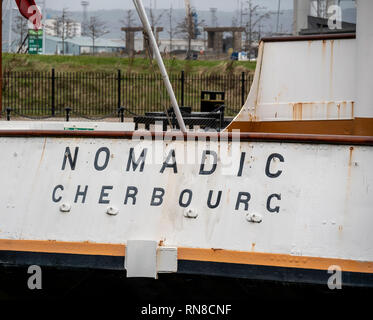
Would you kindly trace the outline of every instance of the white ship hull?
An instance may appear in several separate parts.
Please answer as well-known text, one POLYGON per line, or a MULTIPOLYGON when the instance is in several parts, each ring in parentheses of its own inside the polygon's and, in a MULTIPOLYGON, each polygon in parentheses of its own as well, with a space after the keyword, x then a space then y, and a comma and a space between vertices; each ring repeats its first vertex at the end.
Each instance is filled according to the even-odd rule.
POLYGON ((217 135, 212 135, 212 141, 206 143, 205 135, 193 135, 188 142, 180 134, 175 134, 178 141, 172 141, 171 133, 162 140, 148 134, 145 141, 131 138, 131 133, 39 131, 14 131, 0 131, 0 144, 2 149, 0 191, 1 196, 0 259, 1 264, 16 264, 24 259, 23 263, 114 269, 125 269, 126 247, 129 241, 145 240, 157 242, 159 250, 175 247, 177 254, 177 267, 172 272, 220 275, 249 278, 279 279, 303 282, 326 282, 330 266, 337 266, 348 275, 348 282, 355 285, 372 285, 373 261, 372 233, 373 173, 371 166, 373 159, 372 139, 357 137, 325 137, 285 135, 280 137, 275 135, 241 135, 241 141, 224 134, 216 141, 217 135), (59 254, 70 259, 57 258, 59 254))

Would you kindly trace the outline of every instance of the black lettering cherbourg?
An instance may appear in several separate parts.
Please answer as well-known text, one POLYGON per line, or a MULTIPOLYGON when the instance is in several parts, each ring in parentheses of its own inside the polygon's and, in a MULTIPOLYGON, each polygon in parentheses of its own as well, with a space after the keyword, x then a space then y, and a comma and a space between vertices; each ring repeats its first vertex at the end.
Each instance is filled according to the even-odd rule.
MULTIPOLYGON (((109 185, 104 185, 100 186, 99 195, 98 199, 91 199, 89 196, 91 186, 87 185, 76 185, 74 191, 74 203, 80 203, 84 204, 90 201, 95 201, 99 204, 110 204, 110 193, 119 186, 109 185)), ((130 148, 125 162, 123 165, 123 172, 134 172, 140 174, 146 174, 147 169, 146 160, 148 153, 148 149, 144 148, 136 153, 134 148, 130 148)), ((203 179, 207 179, 215 173, 218 166, 218 156, 216 152, 212 150, 204 150, 196 174, 203 179)), ((273 153, 268 155, 266 163, 264 167, 263 174, 266 179, 278 179, 283 174, 283 170, 275 169, 273 163, 276 162, 285 163, 285 157, 278 153, 273 153)), ((79 160, 79 147, 72 148, 66 147, 63 154, 61 171, 77 171, 79 160)), ((107 170, 111 159, 111 152, 109 148, 105 147, 100 147, 96 152, 92 160, 92 166, 96 172, 101 172, 107 170)), ((252 192, 245 190, 240 190, 233 195, 232 209, 236 211, 242 210, 249 211, 249 204, 253 197, 252 192)), ((178 174, 180 169, 176 160, 176 151, 172 148, 164 159, 164 163, 160 164, 158 174, 162 175, 166 173, 174 174, 178 174)), ((125 206, 136 206, 138 196, 141 191, 141 186, 129 185, 120 187, 123 189, 123 200, 122 204, 125 206)), ((160 207, 164 202, 165 197, 167 197, 167 190, 159 186, 154 186, 149 196, 149 207, 160 207)), ((223 197, 224 190, 212 189, 214 190, 206 190, 207 195, 206 200, 207 207, 212 210, 219 208, 223 197)), ((193 190, 190 186, 183 189, 175 200, 175 205, 183 208, 187 208, 193 204, 193 198, 194 194, 193 190)), ((268 195, 266 203, 266 210, 270 213, 280 213, 281 192, 268 195)), ((64 200, 64 193, 67 187, 61 184, 56 184, 52 191, 52 202, 59 203, 64 200)), ((236 175, 237 178, 244 177, 246 152, 241 152, 238 169, 236 175)), ((155 170, 153 166, 151 170, 155 170)))

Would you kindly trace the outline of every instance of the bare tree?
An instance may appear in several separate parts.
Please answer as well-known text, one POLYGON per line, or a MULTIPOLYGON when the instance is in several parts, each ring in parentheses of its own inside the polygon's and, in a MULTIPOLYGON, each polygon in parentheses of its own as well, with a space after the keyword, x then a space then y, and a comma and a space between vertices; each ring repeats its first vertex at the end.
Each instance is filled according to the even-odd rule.
MULTIPOLYGON (((149 21, 152 29, 155 35, 157 44, 159 46, 160 44, 159 39, 159 35, 157 31, 157 27, 160 22, 160 21, 164 15, 167 11, 168 10, 163 10, 161 13, 157 14, 152 4, 152 1, 150 1, 150 7, 145 9, 148 13, 149 21)), ((153 56, 152 50, 150 46, 148 49, 151 53, 151 56, 153 56)))
POLYGON ((106 27, 105 23, 101 21, 98 17, 94 16, 92 17, 91 17, 87 26, 87 36, 92 39, 93 54, 95 54, 95 43, 97 39, 110 32, 106 29, 106 27))
POLYGON ((21 16, 19 14, 15 19, 15 23, 13 26, 12 30, 18 37, 17 44, 18 48, 21 48, 24 44, 24 42, 27 36, 28 32, 28 21, 21 16))
POLYGON ((132 27, 134 24, 135 23, 134 14, 133 10, 126 10, 126 13, 125 18, 120 21, 122 25, 123 25, 128 28, 132 27))
POLYGON ((231 25, 233 27, 237 27, 239 23, 237 18, 235 15, 233 18, 232 16, 231 25))
POLYGON ((248 52, 250 58, 252 51, 252 46, 254 39, 255 28, 260 25, 261 21, 270 17, 271 13, 266 11, 266 7, 263 7, 259 5, 254 5, 252 0, 246 0, 246 7, 241 8, 244 10, 242 16, 248 16, 245 25, 244 24, 245 29, 244 34, 245 32, 245 50, 248 52))
POLYGON ((53 25, 49 27, 50 30, 51 28, 56 37, 61 38, 62 42, 62 53, 64 56, 65 52, 65 41, 76 36, 77 32, 76 28, 76 24, 71 18, 67 8, 63 8, 61 15, 55 18, 52 24, 53 25))
POLYGON ((167 14, 168 18, 169 26, 168 30, 170 47, 169 48, 170 54, 173 50, 173 39, 175 34, 174 25, 174 14, 172 4, 171 4, 170 8, 167 14))
POLYGON ((163 10, 161 13, 157 14, 156 15, 155 9, 152 5, 152 1, 149 8, 146 8, 147 13, 148 11, 149 20, 151 26, 153 30, 157 30, 155 29, 166 12, 168 10, 163 10))
POLYGON ((199 28, 204 25, 204 21, 197 21, 197 16, 195 11, 189 9, 188 13, 182 21, 178 24, 176 29, 178 34, 183 35, 188 42, 187 58, 189 59, 191 54, 191 45, 192 39, 196 39, 198 36, 199 28))
MULTIPOLYGON (((166 13, 167 10, 163 10, 161 13, 157 14, 153 5, 152 1, 150 1, 150 7, 146 9, 149 18, 149 22, 155 36, 158 47, 160 44, 159 39, 159 35, 157 31, 157 26, 165 13, 166 13)), ((153 51, 150 44, 149 40, 146 40, 144 49, 147 53, 148 51, 149 59, 152 60, 153 56, 153 51)))
MULTIPOLYGON (((125 28, 129 28, 133 27, 135 22, 133 10, 126 10, 125 17, 124 19, 120 20, 120 22, 125 28)), ((128 54, 130 58, 133 58, 134 54, 135 54, 134 49, 135 48, 128 48, 130 47, 129 43, 132 41, 134 41, 134 39, 132 39, 133 35, 132 33, 132 35, 127 31, 122 39, 123 40, 126 42, 126 46, 128 54)))

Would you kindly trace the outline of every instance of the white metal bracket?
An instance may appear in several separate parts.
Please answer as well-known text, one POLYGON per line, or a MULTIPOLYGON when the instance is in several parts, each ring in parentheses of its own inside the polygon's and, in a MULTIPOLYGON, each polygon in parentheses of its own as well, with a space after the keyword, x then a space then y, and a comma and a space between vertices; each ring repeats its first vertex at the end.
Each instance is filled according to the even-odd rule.
POLYGON ((128 278, 157 278, 158 273, 172 273, 177 272, 177 247, 158 246, 158 241, 140 240, 127 240, 125 263, 125 270, 126 268, 128 278))

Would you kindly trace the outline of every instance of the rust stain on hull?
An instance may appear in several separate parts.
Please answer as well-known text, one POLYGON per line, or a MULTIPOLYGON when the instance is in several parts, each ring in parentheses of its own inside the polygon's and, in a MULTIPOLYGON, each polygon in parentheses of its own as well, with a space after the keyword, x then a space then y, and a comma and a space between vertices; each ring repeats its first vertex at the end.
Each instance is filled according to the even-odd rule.
POLYGON ((346 183, 346 189, 344 207, 344 214, 343 219, 345 219, 349 212, 349 204, 351 192, 352 169, 352 164, 354 148, 352 145, 349 149, 348 160, 348 165, 346 183))
POLYGON ((334 71, 334 40, 331 40, 330 43, 331 48, 330 49, 330 62, 329 79, 329 92, 331 99, 334 95, 333 85, 334 77, 333 73, 334 71))
POLYGON ((302 120, 303 114, 303 103, 297 103, 293 104, 293 120, 302 120))
POLYGON ((350 147, 349 157, 349 161, 348 165, 351 170, 352 163, 352 159, 353 155, 354 147, 350 147))
MULTIPOLYGON (((315 114, 322 114, 325 118, 325 120, 340 119, 352 118, 353 114, 354 103, 353 101, 349 102, 348 101, 336 102, 332 101, 326 102, 323 101, 319 102, 302 102, 290 103, 289 105, 292 109, 292 116, 293 120, 313 120, 315 114), (348 106, 352 106, 349 109, 348 106)), ((250 117, 251 122, 252 121, 252 117, 250 117)))
POLYGON ((327 109, 327 119, 329 119, 333 116, 332 115, 334 108, 335 105, 334 102, 328 102, 326 107, 327 109))
POLYGON ((348 199, 350 194, 351 176, 352 167, 353 163, 353 156, 354 148, 352 145, 349 149, 348 167, 347 184, 347 195, 346 199, 348 199))
POLYGON ((47 141, 47 138, 45 138, 43 144, 41 156, 39 162, 38 169, 38 171, 40 167, 44 158, 46 145, 47 141))
POLYGON ((280 121, 261 121, 257 122, 243 121, 235 121, 230 124, 227 129, 228 131, 239 130, 243 132, 280 133, 309 134, 343 135, 360 136, 373 136, 373 118, 356 118, 352 120, 302 120, 280 121))

